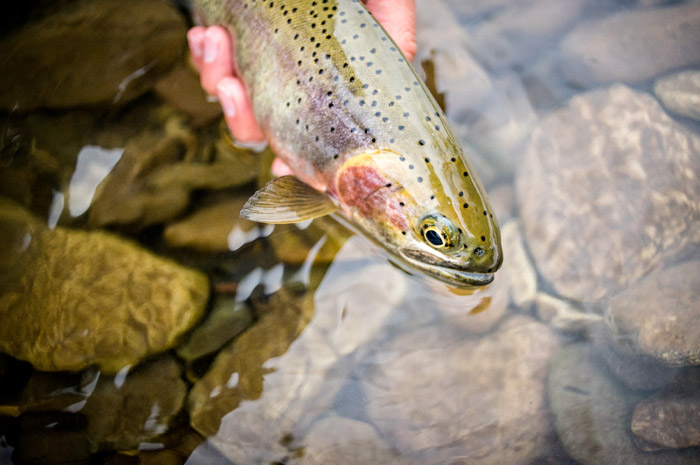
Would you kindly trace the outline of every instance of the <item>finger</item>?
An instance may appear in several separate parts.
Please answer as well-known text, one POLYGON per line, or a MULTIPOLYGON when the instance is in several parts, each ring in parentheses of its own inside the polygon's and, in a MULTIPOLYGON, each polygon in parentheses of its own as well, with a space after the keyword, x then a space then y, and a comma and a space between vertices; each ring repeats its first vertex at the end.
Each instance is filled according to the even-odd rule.
POLYGON ((271 168, 272 175, 279 177, 287 175, 294 175, 294 173, 290 167, 283 160, 278 157, 276 157, 273 161, 271 168))
POLYGON ((217 86, 217 94, 223 109, 226 122, 236 140, 245 143, 254 143, 261 142, 265 140, 263 132, 255 118, 251 104, 244 86, 240 79, 228 76, 221 79, 217 86))
POLYGON ((212 95, 217 93, 217 85, 222 78, 229 77, 233 75, 232 66, 232 58, 230 40, 228 33, 221 27, 217 26, 213 26, 206 29, 200 74, 201 83, 206 92, 212 95))
POLYGON ((415 24, 416 20, 415 15, 415 0, 366 0, 366 5, 369 10, 382 25, 399 47, 408 59, 412 60, 416 53, 415 24))
POLYGON ((206 28, 200 26, 191 28, 188 32, 187 36, 193 64, 198 70, 201 69, 201 65, 204 52, 204 45, 206 28))

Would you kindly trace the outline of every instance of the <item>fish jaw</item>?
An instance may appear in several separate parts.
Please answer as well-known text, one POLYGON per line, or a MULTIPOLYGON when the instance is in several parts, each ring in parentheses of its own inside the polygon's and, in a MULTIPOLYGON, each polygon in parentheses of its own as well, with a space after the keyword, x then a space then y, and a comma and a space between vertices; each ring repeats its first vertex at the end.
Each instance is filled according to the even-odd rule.
POLYGON ((389 150, 379 150, 350 157, 337 171, 331 192, 340 204, 340 211, 362 234, 388 251, 404 268, 416 270, 452 286, 460 288, 474 288, 489 284, 493 279, 502 259, 498 226, 489 218, 483 221, 492 222, 491 231, 493 246, 486 246, 479 237, 467 237, 462 230, 455 227, 455 247, 447 253, 433 249, 426 243, 421 227, 426 216, 440 216, 433 209, 422 204, 416 193, 402 183, 402 171, 392 169, 387 160, 398 160, 401 156, 389 150))

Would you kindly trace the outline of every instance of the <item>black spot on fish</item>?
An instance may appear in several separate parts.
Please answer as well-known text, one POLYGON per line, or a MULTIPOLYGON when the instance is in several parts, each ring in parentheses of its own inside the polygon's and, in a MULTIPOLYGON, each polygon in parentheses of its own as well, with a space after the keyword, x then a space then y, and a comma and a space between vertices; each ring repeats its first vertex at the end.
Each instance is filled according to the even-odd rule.
POLYGON ((317 142, 319 141, 319 137, 317 135, 315 138, 316 143, 317 142))
POLYGON ((399 132, 400 131, 404 130, 404 126, 400 125, 398 127, 399 132))
POLYGON ((373 62, 367 62, 367 66, 370 67, 373 65, 373 62))
POLYGON ((336 153, 333 158, 336 159, 338 159, 339 155, 339 154, 336 153))
POLYGON ((430 163, 430 159, 427 157, 424 159, 426 163, 430 163))
POLYGON ((463 197, 464 193, 463 191, 460 191, 458 195, 461 197, 463 197))
POLYGON ((403 207, 404 205, 405 207, 405 203, 404 202, 400 202, 399 205, 403 207))
POLYGON ((363 84, 363 89, 367 89, 369 86, 368 84, 363 84))
POLYGON ((485 241, 485 236, 481 236, 481 241, 485 241))
POLYGON ((333 108, 334 104, 333 103, 329 103, 328 106, 329 108, 333 108))
POLYGON ((467 171, 466 170, 463 174, 464 177, 468 177, 469 175, 467 171))
POLYGON ((335 131, 335 127, 331 127, 330 130, 331 133, 335 131))
POLYGON ((388 117, 383 117, 382 120, 383 122, 387 122, 388 121, 388 117))
POLYGON ((390 101, 388 105, 390 107, 394 106, 395 102, 394 101, 390 101))
POLYGON ((420 184, 423 180, 423 179, 422 177, 418 177, 417 180, 420 184))
POLYGON ((402 231, 402 235, 406 235, 406 231, 402 231))
POLYGON ((346 61, 343 65, 343 68, 347 68, 348 67, 348 63, 346 61))
POLYGON ((426 116, 426 121, 430 121, 431 120, 429 116, 426 116))
POLYGON ((414 165, 410 164, 409 167, 409 169, 413 170, 414 169, 414 165))
POLYGON ((436 125, 435 124, 435 129, 438 131, 440 131, 440 126, 436 125))
POLYGON ((370 132, 370 129, 369 128, 365 128, 364 132, 367 134, 371 133, 370 132))
POLYGON ((372 138, 371 141, 373 143, 377 142, 376 141, 376 138, 372 138))
POLYGON ((377 105, 377 101, 373 101, 371 105, 372 107, 376 107, 377 105))
POLYGON ((465 209, 469 207, 468 203, 464 203, 463 205, 463 209, 464 207, 465 209))
POLYGON ((424 139, 423 141, 422 139, 418 141, 418 145, 422 146, 425 145, 424 139))
POLYGON ((407 118, 411 115, 407 112, 404 112, 403 115, 403 116, 407 118))
POLYGON ((377 117, 381 116, 381 112, 376 112, 375 115, 375 117, 377 117))
POLYGON ((360 106, 364 106, 365 103, 367 103, 363 100, 360 100, 359 103, 360 106))
POLYGON ((484 209, 483 214, 485 216, 487 216, 487 213, 484 209))

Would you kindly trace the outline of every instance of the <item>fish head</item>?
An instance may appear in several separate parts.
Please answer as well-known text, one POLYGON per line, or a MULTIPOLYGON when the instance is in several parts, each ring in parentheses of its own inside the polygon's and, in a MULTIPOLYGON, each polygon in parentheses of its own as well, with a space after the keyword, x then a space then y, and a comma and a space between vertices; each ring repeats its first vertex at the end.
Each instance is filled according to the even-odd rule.
POLYGON ((503 262, 499 228, 490 208, 482 186, 460 154, 453 157, 413 158, 388 150, 376 150, 351 157, 336 171, 334 193, 341 206, 341 212, 368 237, 385 248, 402 263, 455 287, 466 288, 482 286, 491 282, 496 271, 503 262))

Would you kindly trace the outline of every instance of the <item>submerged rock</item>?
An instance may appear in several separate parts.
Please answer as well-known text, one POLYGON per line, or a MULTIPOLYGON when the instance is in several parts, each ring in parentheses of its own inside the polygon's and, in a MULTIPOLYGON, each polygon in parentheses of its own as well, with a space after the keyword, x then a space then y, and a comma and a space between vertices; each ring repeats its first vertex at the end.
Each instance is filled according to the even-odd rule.
POLYGON ((651 274, 629 289, 612 298, 606 313, 606 319, 612 339, 622 348, 655 358, 669 365, 700 365, 700 313, 698 305, 700 301, 700 261, 689 261, 651 274))
POLYGON ((700 6, 695 2, 688 2, 680 5, 661 8, 626 11, 580 24, 570 32, 560 45, 561 57, 560 69, 570 81, 580 86, 587 87, 619 81, 630 83, 643 82, 661 75, 671 70, 700 64, 700 6))
POLYGON ((633 284, 640 278, 700 242, 700 185, 697 175, 700 171, 700 138, 671 120, 653 97, 616 84, 608 89, 594 90, 571 99, 568 104, 545 119, 535 131, 524 163, 519 172, 516 185, 524 233, 538 269, 561 296, 581 301, 595 301, 614 294, 633 284))
POLYGON ((0 274, 12 278, 0 284, 0 316, 6 323, 0 327, 0 351, 30 362, 38 369, 78 371, 94 363, 106 373, 115 373, 126 366, 134 365, 144 358, 172 347, 183 333, 202 316, 208 298, 209 288, 206 276, 148 252, 131 242, 103 232, 89 232, 59 228, 49 230, 21 208, 4 202, 0 206, 0 228, 7 228, 17 240, 3 243, 0 247, 10 260, 1 264, 0 274))
POLYGON ((255 179, 258 173, 258 159, 249 154, 232 150, 220 138, 205 150, 199 150, 197 136, 175 118, 165 122, 166 130, 145 130, 128 142, 121 158, 112 171, 99 186, 89 212, 89 224, 94 227, 113 225, 126 225, 138 229, 170 220, 182 213, 189 206, 191 193, 197 189, 220 190, 243 185, 255 179))
POLYGON ((658 79, 654 85, 654 92, 668 110, 681 115, 700 120, 700 71, 696 70, 691 70, 674 74, 658 79))
POLYGON ((635 437, 637 445, 644 450, 651 451, 666 449, 676 449, 700 446, 700 384, 697 370, 690 376, 681 376, 674 387, 663 391, 641 401, 635 406, 631 421, 631 430, 635 437))
POLYGON ((142 366, 137 367, 134 371, 114 377, 101 377, 80 412, 88 418, 87 435, 93 450, 125 450, 134 449, 164 434, 183 405, 187 391, 187 387, 181 376, 181 369, 173 357, 164 357, 142 366))
POLYGON ((235 251, 259 238, 268 236, 274 227, 267 225, 262 225, 240 218, 240 212, 249 196, 235 196, 235 197, 217 202, 213 204, 200 207, 190 215, 167 226, 164 232, 164 240, 172 247, 184 247, 204 252, 220 252, 235 251))
POLYGON ((700 463, 700 459, 694 451, 684 452, 667 452, 645 453, 636 447, 629 429, 629 422, 634 404, 640 400, 640 396, 617 385, 612 379, 608 378, 605 368, 595 356, 592 349, 582 344, 574 344, 563 349, 552 361, 549 373, 549 400, 557 432, 565 450, 574 460, 583 465, 633 464, 638 465, 680 465, 700 463))
POLYGON ((297 459, 293 458, 287 463, 302 465, 325 465, 329 464, 338 465, 377 464, 394 465, 407 465, 411 462, 403 458, 382 439, 374 428, 367 423, 342 417, 327 417, 316 422, 300 443, 301 456, 297 459))
POLYGON ((464 463, 479 464, 528 463, 547 451, 553 434, 546 405, 545 377, 548 360, 559 347, 559 341, 547 327, 528 318, 517 316, 508 321, 493 333, 480 339, 468 339, 459 331, 446 327, 431 327, 404 334, 392 341, 377 354, 375 362, 370 364, 363 389, 367 414, 383 436, 404 455, 424 464, 464 463))
POLYGON ((143 0, 81 0, 72 2, 62 2, 60 7, 50 9, 50 13, 3 38, 0 42, 0 55, 3 59, 0 75, 0 107, 7 111, 27 111, 40 107, 62 108, 101 103, 121 105, 147 92, 164 72, 168 71, 185 51, 187 27, 183 15, 166 2, 143 0))

